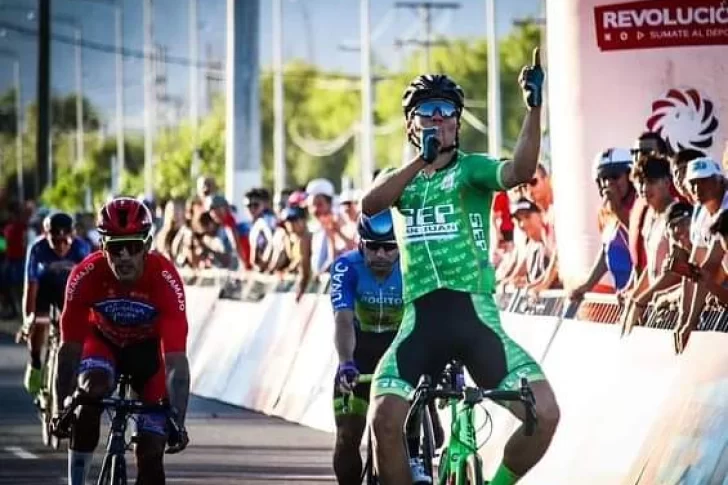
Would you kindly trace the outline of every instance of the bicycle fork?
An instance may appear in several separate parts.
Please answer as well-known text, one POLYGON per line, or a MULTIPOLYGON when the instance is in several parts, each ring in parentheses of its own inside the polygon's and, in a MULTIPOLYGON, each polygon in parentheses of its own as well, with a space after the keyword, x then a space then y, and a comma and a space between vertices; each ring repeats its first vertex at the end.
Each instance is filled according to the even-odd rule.
POLYGON ((108 485, 106 484, 119 485, 126 484, 126 468, 125 455, 127 446, 125 437, 127 422, 127 417, 125 412, 116 412, 112 418, 111 431, 107 442, 106 453, 103 459, 98 481, 98 485, 108 485))
POLYGON ((446 462, 439 472, 438 485, 464 485, 466 478, 463 472, 467 465, 468 458, 473 456, 478 463, 480 462, 477 445, 476 434, 474 423, 474 407, 454 400, 450 402, 451 415, 454 419, 451 426, 451 436, 446 451, 446 462))

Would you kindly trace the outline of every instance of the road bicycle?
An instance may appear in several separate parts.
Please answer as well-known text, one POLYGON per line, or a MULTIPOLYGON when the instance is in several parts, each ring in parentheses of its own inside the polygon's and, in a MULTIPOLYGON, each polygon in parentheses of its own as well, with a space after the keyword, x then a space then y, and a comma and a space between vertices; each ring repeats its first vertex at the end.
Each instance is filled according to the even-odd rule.
POLYGON ((125 453, 136 441, 135 434, 127 443, 126 434, 129 419, 133 419, 135 415, 143 413, 165 413, 168 433, 168 445, 179 443, 183 432, 176 423, 176 416, 174 410, 168 403, 148 404, 138 400, 126 397, 131 389, 131 380, 129 376, 121 375, 117 389, 117 396, 100 399, 94 399, 79 393, 74 394, 62 413, 54 420, 52 427, 66 434, 73 424, 76 409, 82 405, 99 406, 109 411, 111 415, 111 425, 108 436, 106 450, 96 485, 127 485, 127 478, 125 453))
POLYGON ((419 379, 403 429, 408 456, 421 458, 428 476, 435 477, 433 470, 436 449, 428 404, 434 400, 443 400, 450 413, 451 431, 449 439, 445 443, 437 468, 437 485, 481 485, 486 483, 483 478, 483 462, 478 453, 479 447, 474 415, 474 408, 486 399, 498 402, 519 402, 525 407, 526 415, 524 432, 528 436, 532 435, 536 425, 535 400, 531 389, 526 379, 522 377, 519 390, 484 389, 466 386, 462 364, 454 359, 447 365, 438 382, 433 386, 431 376, 424 375, 419 379))
MULTIPOLYGON (((45 317, 39 317, 35 320, 38 325, 49 325, 48 337, 42 353, 41 378, 41 386, 33 401, 36 407, 41 424, 41 436, 43 444, 57 450, 59 446, 58 438, 50 433, 51 418, 53 414, 55 393, 54 386, 56 371, 56 364, 59 341, 59 329, 58 324, 61 310, 55 305, 51 305, 50 310, 45 322, 41 320, 45 317)), ((28 339, 31 323, 25 323, 19 332, 16 341, 21 342, 28 339)))

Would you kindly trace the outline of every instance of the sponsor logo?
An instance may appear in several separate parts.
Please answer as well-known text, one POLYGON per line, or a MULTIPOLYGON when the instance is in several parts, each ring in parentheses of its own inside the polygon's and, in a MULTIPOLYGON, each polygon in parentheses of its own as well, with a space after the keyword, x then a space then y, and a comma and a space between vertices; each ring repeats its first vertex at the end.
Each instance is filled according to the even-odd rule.
POLYGON ((670 0, 645 0, 641 1, 599 6, 594 9, 597 42, 600 49, 606 51, 611 50, 703 45, 717 45, 728 44, 728 8, 724 3, 714 0, 694 0, 690 2, 677 2, 670 0))
POLYGON ((695 89, 671 89, 652 103, 652 111, 646 122, 646 126, 649 131, 660 134, 675 152, 684 149, 691 148, 701 150, 709 149, 713 144, 715 134, 719 126, 719 121, 716 115, 716 109, 712 101, 695 89))
POLYGON ((382 295, 381 297, 378 295, 362 295, 360 298, 363 303, 369 304, 373 304, 396 305, 401 306, 403 303, 403 299, 400 297, 389 295, 382 295))
POLYGON ((488 245, 487 236, 483 222, 482 215, 478 213, 469 213, 469 219, 470 223, 474 241, 477 247, 484 251, 488 251, 488 245))
POLYGON ((443 179, 440 186, 441 190, 451 190, 454 186, 455 172, 449 172, 443 179))
POLYGON ((458 226, 457 222, 453 221, 455 211, 453 203, 434 206, 426 206, 419 209, 400 209, 405 218, 406 228, 406 236, 408 240, 412 241, 432 239, 450 239, 456 237, 458 230, 458 226))
POLYGON ((340 303, 343 298, 343 294, 341 290, 344 278, 349 269, 348 265, 345 264, 340 261, 337 261, 334 266, 330 284, 330 291, 332 304, 340 303))
POLYGON ((68 281, 67 286, 67 298, 70 302, 74 299, 77 288, 81 280, 91 272, 95 267, 94 263, 89 263, 83 267, 68 281))
POLYGON ((163 277, 170 287, 175 293, 177 297, 178 306, 179 310, 184 312, 186 307, 185 298, 184 293, 178 279, 174 276, 169 272, 169 271, 165 270, 161 272, 163 277))
POLYGON ((110 322, 124 326, 136 326, 150 323, 156 317, 158 313, 155 307, 143 302, 122 298, 117 299, 107 299, 94 304, 94 309, 110 322))

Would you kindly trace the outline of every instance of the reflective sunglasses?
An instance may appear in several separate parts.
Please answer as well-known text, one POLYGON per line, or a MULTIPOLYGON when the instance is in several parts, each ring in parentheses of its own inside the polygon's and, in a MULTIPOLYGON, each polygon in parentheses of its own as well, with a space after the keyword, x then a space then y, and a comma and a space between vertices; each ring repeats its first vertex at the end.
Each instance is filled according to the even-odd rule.
POLYGON ((452 117, 457 115, 459 111, 455 105, 448 100, 433 100, 425 101, 415 107, 414 114, 423 117, 433 117, 437 111, 444 118, 452 117))
POLYGON ((131 256, 136 255, 146 249, 146 241, 139 239, 122 239, 120 240, 111 240, 105 241, 103 246, 104 250, 112 256, 117 257, 121 255, 124 250, 131 256))
POLYGON ((378 241, 364 240, 363 243, 366 249, 376 252, 380 249, 384 249, 387 253, 393 251, 398 247, 396 242, 392 241, 378 241))

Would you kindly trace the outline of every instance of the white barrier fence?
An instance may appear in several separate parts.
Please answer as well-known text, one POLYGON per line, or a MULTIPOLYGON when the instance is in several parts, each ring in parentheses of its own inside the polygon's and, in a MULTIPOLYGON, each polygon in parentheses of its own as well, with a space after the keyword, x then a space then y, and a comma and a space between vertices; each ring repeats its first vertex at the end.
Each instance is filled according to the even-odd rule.
MULTIPOLYGON (((728 473, 728 385, 728 334, 713 331, 695 332, 685 353, 676 357, 672 351, 672 332, 653 328, 638 328, 627 338, 620 338, 618 326, 550 316, 538 316, 507 312, 502 315, 503 326, 514 339, 540 361, 554 389, 562 411, 561 424, 546 456, 522 483, 613 485, 618 484, 724 484, 728 473)), ((191 330, 189 342, 193 389, 195 393, 330 432, 334 429, 332 404, 333 382, 337 359, 333 343, 334 322, 328 297, 323 294, 323 286, 296 304, 292 293, 270 291, 257 302, 219 299, 220 285, 206 287, 186 286, 191 330)), ((518 423, 507 412, 491 403, 487 406, 492 414, 494 426, 491 438, 481 451, 486 460, 486 473, 491 475, 500 460, 505 441, 518 423)))

